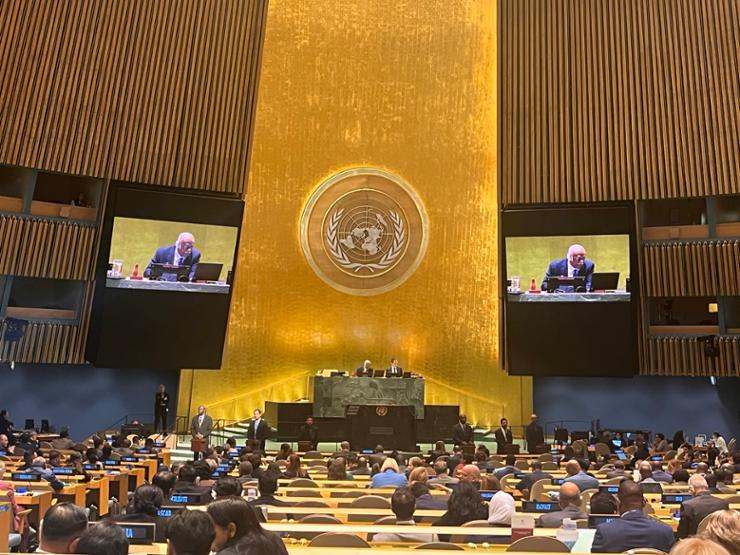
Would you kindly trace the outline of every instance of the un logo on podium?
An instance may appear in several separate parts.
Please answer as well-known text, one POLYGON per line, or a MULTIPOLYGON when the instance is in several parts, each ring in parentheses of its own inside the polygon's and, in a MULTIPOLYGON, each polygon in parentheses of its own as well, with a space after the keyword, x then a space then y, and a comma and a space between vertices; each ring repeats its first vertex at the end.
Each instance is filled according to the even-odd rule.
POLYGON ((374 295, 389 291, 399 286, 411 276, 422 260, 428 243, 428 219, 422 203, 415 191, 399 178, 379 169, 359 168, 342 172, 324 181, 309 198, 301 217, 301 244, 308 263, 321 279, 338 290, 355 295, 374 295))

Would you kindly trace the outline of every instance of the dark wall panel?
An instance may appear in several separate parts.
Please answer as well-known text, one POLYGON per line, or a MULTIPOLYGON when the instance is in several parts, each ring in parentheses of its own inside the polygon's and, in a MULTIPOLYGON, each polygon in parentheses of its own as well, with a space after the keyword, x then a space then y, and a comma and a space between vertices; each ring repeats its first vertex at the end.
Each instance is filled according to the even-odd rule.
POLYGON ((740 380, 736 378, 725 378, 718 380, 717 386, 713 386, 708 378, 672 378, 643 376, 623 379, 597 378, 559 378, 539 377, 534 379, 534 408, 542 423, 564 420, 600 420, 603 427, 644 429, 664 433, 670 438, 679 429, 683 429, 692 438, 699 433, 709 434, 716 430, 721 432, 727 440, 740 435, 740 380))
POLYGON ((153 421, 154 396, 159 384, 163 382, 170 393, 170 423, 175 421, 179 372, 156 370, 116 370, 70 365, 36 365, 16 364, 13 371, 4 363, 0 368, 0 381, 3 393, 0 408, 8 409, 17 428, 22 427, 27 418, 34 418, 38 427, 41 419, 48 419, 58 430, 63 426, 69 426, 71 436, 75 439, 81 439, 116 422, 125 415, 130 415, 145 422, 153 421))

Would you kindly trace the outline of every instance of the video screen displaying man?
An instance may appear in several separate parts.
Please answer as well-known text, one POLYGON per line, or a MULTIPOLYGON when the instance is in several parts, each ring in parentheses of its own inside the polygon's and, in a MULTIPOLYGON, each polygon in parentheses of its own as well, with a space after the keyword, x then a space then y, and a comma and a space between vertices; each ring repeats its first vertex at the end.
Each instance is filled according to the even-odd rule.
MULTIPOLYGON (((569 247, 566 258, 556 260, 551 262, 545 274, 541 287, 543 291, 547 291, 549 279, 555 277, 581 277, 585 278, 585 286, 583 290, 577 292, 587 292, 591 290, 592 280, 595 266, 594 263, 586 258, 586 250, 581 244, 574 244, 569 247)), ((562 285, 557 289, 561 292, 575 292, 574 286, 562 285)))
MULTIPOLYGON (((158 264, 169 265, 179 268, 186 267, 190 269, 187 272, 187 281, 192 281, 194 276, 197 264, 200 260, 201 254, 195 247, 195 238, 193 234, 189 232, 181 232, 174 245, 161 247, 157 249, 152 258, 144 273, 144 277, 149 278, 153 278, 153 264, 158 264)), ((164 271, 159 278, 165 281, 178 281, 178 272, 174 271, 170 272, 164 271)))

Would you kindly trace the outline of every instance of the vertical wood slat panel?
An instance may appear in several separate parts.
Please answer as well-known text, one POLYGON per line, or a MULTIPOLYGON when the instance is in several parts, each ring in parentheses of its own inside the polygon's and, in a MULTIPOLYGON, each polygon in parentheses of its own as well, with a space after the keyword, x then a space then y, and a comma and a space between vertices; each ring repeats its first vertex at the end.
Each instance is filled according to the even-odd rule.
POLYGON ((649 355, 646 359, 647 367, 645 374, 669 376, 703 376, 740 377, 740 338, 735 336, 719 337, 716 341, 718 353, 717 357, 707 357, 704 353, 704 343, 701 339, 690 337, 649 337, 647 348, 649 355))
POLYGON ((643 245, 642 250, 643 276, 647 297, 706 296, 735 296, 740 294, 740 240, 713 241, 677 243, 658 243, 643 245))
POLYGON ((7 215, 0 215, 0 244, 4 246, 0 251, 0 274, 57 279, 88 280, 92 277, 94 257, 94 241, 96 230, 95 225, 86 225, 74 222, 49 221, 32 217, 22 217, 7 215))
POLYGON ((246 186, 248 158, 268 0, 197 0, 134 2, 127 0, 4 0, 0 8, 0 162, 67 173, 242 194, 246 186))
POLYGON ((738 193, 740 174, 740 59, 738 30, 740 8, 735 0, 621 0, 542 2, 501 1, 500 77, 505 85, 500 99, 501 199, 504 205, 645 199, 738 193), (568 68, 558 65, 559 76, 553 78, 551 66, 567 59, 568 68))

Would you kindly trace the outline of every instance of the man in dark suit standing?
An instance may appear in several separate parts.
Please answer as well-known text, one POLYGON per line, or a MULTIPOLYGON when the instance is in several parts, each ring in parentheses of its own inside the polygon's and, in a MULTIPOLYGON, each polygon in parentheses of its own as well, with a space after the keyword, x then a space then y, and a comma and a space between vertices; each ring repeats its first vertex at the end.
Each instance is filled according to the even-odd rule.
POLYGON ((358 367, 355 372, 356 377, 372 377, 374 372, 371 361, 369 360, 365 360, 362 366, 358 367))
POLYGON ((547 451, 540 448, 545 444, 543 428, 538 423, 538 417, 536 414, 532 414, 530 423, 525 430, 525 434, 527 445, 527 449, 530 454, 545 452, 547 451))
POLYGON ((166 434, 167 432, 167 417, 169 406, 169 394, 166 392, 164 384, 160 384, 158 391, 155 396, 155 404, 154 411, 155 415, 154 426, 155 431, 160 430, 159 425, 161 421, 161 431, 166 434))
POLYGON ((254 409, 253 418, 250 422, 247 431, 247 439, 259 441, 260 445, 260 449, 264 452, 265 448, 266 440, 269 431, 269 427, 266 421, 262 417, 262 412, 258 409, 254 409))
MULTIPOLYGON (((200 260, 201 254, 194 246, 195 240, 193 235, 188 232, 184 232, 179 235, 175 244, 165 247, 158 248, 144 272, 144 277, 150 277, 152 269, 152 264, 170 264, 176 266, 188 266, 190 269, 188 275, 188 280, 192 281, 194 276, 197 264, 200 260)), ((174 274, 169 274, 165 273, 162 278, 167 281, 174 281, 174 274)))
POLYGON ((398 364, 398 359, 394 357, 390 362, 390 367, 386 371, 386 377, 390 378, 395 377, 403 377, 403 370, 398 364))
MULTIPOLYGON (((213 420, 210 416, 206 414, 206 408, 203 404, 198 407, 198 414, 194 416, 191 422, 191 434, 194 439, 201 439, 205 440, 204 447, 208 446, 209 437, 213 429, 213 420)), ((198 460, 201 451, 194 451, 194 460, 198 460)))
POLYGON ((620 484, 618 493, 620 514, 620 518, 597 526, 591 550, 592 553, 621 553, 636 548, 651 548, 660 550, 668 553, 675 542, 673 532, 670 526, 656 521, 645 515, 643 511, 645 502, 640 485, 631 480, 625 480, 620 484))
POLYGON ((505 418, 501 418, 500 423, 500 428, 496 430, 494 436, 497 443, 497 454, 506 454, 505 446, 513 443, 513 435, 511 430, 508 426, 508 420, 505 418))
POLYGON ((306 419, 305 424, 300 427, 298 435, 298 442, 311 442, 311 450, 316 450, 319 442, 319 432, 318 428, 314 424, 313 416, 308 416, 306 419))
POLYGON ((467 422, 467 417, 463 414, 459 414, 459 423, 453 427, 453 445, 458 445, 473 444, 473 429, 467 422))
MULTIPOLYGON (((585 277, 585 290, 590 292, 592 279, 595 267, 593 262, 586 259, 586 252, 583 246, 578 244, 574 244, 569 247, 566 258, 551 262, 546 272, 541 286, 542 290, 547 290, 548 281, 550 277, 577 277, 581 276, 585 277)), ((565 289, 564 287, 563 292, 573 292, 565 289)))
POLYGON ((708 515, 719 510, 728 510, 729 506, 727 500, 711 496, 708 490, 709 488, 705 478, 698 474, 694 474, 689 480, 689 488, 692 494, 692 499, 685 501, 681 504, 680 510, 681 518, 679 522, 677 533, 678 538, 682 539, 697 533, 697 529, 700 522, 708 515))

